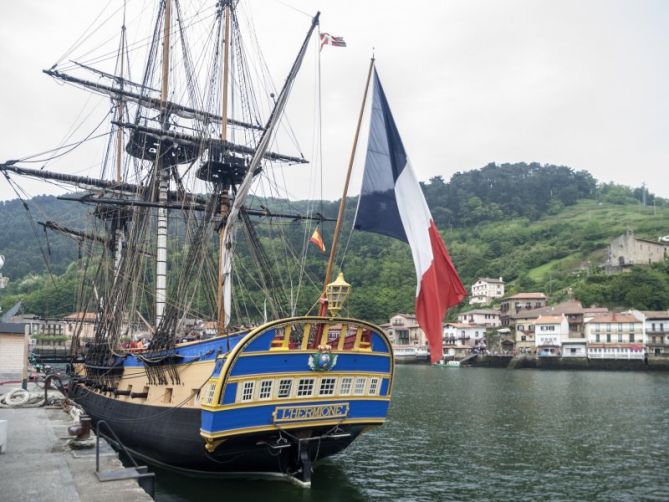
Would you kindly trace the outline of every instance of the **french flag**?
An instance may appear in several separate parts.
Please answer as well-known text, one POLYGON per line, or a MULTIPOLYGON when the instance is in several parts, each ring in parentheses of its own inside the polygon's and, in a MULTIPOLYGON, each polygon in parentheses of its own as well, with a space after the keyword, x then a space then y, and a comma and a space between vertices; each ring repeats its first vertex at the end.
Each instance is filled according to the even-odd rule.
POLYGON ((417 276, 416 307, 416 316, 420 326, 426 334, 430 347, 431 359, 433 363, 443 359, 442 322, 449 307, 459 304, 467 295, 442 238, 435 225, 416 176, 410 164, 377 74, 374 69, 373 96, 367 154, 362 187, 353 228, 393 237, 406 242, 410 245, 417 276))

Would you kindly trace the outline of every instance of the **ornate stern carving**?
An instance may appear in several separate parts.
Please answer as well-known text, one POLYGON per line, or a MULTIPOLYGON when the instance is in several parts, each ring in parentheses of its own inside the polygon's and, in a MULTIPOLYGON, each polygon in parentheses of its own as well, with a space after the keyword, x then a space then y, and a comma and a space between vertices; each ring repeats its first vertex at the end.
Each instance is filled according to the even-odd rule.
POLYGON ((207 438, 206 437, 204 446, 208 453, 213 453, 220 445, 226 441, 226 439, 225 438, 219 439, 207 438))

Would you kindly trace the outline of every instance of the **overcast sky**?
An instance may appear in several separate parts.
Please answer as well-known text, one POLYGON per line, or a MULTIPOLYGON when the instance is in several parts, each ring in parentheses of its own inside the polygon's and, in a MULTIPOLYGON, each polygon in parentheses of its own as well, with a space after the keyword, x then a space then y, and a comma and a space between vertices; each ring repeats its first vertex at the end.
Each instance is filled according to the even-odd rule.
MULTIPOLYGON (((257 35, 275 81, 281 83, 310 21, 302 12, 322 11, 321 30, 346 38, 347 48, 325 47, 322 54, 324 139, 325 199, 340 197, 343 170, 348 159, 369 58, 374 46, 379 73, 411 161, 421 181, 440 174, 447 180, 456 172, 479 168, 489 163, 538 162, 564 165, 589 171, 599 180, 638 186, 644 181, 652 192, 669 198, 669 146, 669 2, 661 0, 414 0, 410 2, 393 0, 241 0, 256 21, 257 35)), ((109 106, 105 99, 90 100, 83 91, 56 83, 40 71, 54 65, 109 1, 111 13, 122 0, 23 0, 19 2, 1 1, 0 6, 0 161, 26 156, 61 144, 73 123, 86 115, 93 124, 109 106)), ((293 105, 288 113, 307 158, 311 153, 313 116, 298 117, 303 108, 293 105)), ((99 168, 100 152, 69 164, 67 160, 49 164, 48 168, 94 176, 99 168)), ((295 166, 287 169, 292 197, 314 196, 313 188, 295 166)), ((30 195, 59 192, 55 186, 23 183, 30 195)), ((311 86, 309 60, 293 101, 311 86)), ((4 179, 0 179, 0 201, 16 197, 4 179)), ((359 189, 360 168, 354 178, 353 193, 359 189)), ((128 0, 130 5, 149 5, 149 0, 128 0)), ((304 92, 308 106, 313 104, 313 93, 304 92)), ((80 130, 71 139, 82 138, 88 131, 80 130)))

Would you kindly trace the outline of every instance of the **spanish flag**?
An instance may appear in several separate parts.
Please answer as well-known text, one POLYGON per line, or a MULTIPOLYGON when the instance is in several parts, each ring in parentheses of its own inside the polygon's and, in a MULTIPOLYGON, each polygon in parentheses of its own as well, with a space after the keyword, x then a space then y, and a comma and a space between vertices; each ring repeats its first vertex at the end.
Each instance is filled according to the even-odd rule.
POLYGON ((315 246, 319 248, 322 253, 325 253, 326 251, 325 245, 318 226, 317 226, 309 240, 309 242, 313 243, 315 246))

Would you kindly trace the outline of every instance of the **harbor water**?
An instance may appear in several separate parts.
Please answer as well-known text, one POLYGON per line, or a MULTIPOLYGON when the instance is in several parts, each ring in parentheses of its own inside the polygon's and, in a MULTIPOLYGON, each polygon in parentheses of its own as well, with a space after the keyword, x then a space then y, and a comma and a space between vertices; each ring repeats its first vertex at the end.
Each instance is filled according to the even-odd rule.
POLYGON ((513 370, 478 368, 444 368, 424 366, 398 366, 388 423, 360 437, 344 452, 317 464, 311 489, 300 488, 287 482, 249 479, 221 480, 189 478, 158 470, 157 501, 162 502, 199 500, 348 501, 381 500, 652 500, 669 501, 669 373, 513 370))

